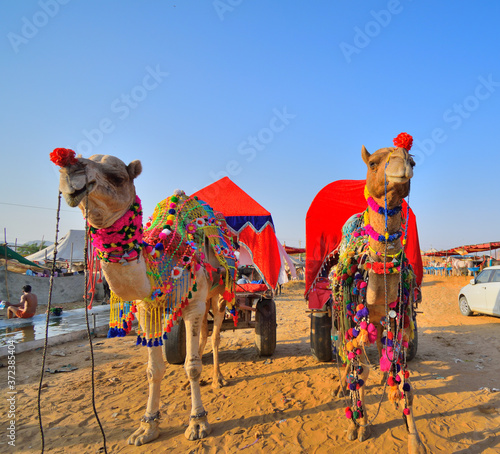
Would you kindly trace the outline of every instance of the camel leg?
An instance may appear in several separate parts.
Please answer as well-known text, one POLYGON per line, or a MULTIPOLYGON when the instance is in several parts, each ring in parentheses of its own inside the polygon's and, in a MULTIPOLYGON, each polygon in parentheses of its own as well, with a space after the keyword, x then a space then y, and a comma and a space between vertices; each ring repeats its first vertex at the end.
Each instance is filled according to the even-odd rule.
MULTIPOLYGON (((159 413, 160 397, 160 384, 166 369, 163 358, 161 347, 146 347, 148 350, 148 363, 146 371, 149 384, 149 395, 145 414, 141 420, 140 427, 128 438, 128 443, 133 445, 140 446, 158 438, 160 434, 159 427, 160 411, 159 413)), ((145 332, 148 325, 149 316, 142 310, 141 324, 145 332)))
POLYGON ((214 310, 214 318, 212 338, 213 362, 214 362, 212 388, 219 388, 227 385, 227 381, 224 378, 220 370, 219 355, 220 338, 221 328, 222 323, 224 319, 225 309, 225 302, 221 297, 217 306, 214 310))
POLYGON ((203 406, 201 398, 201 391, 199 382, 202 369, 202 361, 199 353, 200 339, 200 332, 206 307, 206 303, 205 298, 201 299, 193 299, 185 309, 183 314, 186 327, 186 360, 184 365, 186 373, 191 385, 191 393, 192 407, 190 417, 189 425, 185 432, 186 439, 194 440, 206 437, 212 431, 207 419, 207 413, 203 406))
POLYGON ((341 370, 340 372, 340 376, 338 380, 338 384, 333 388, 332 395, 334 397, 342 398, 347 395, 346 383, 346 379, 348 370, 348 368, 346 364, 341 370))
POLYGON ((408 454, 424 454, 427 452, 425 447, 420 439, 419 434, 417 430, 414 416, 413 411, 413 389, 409 389, 411 390, 406 393, 408 401, 408 409, 410 410, 409 414, 405 416, 408 430, 408 454))
POLYGON ((199 352, 200 358, 203 356, 208 338, 208 313, 211 307, 211 299, 207 299, 206 306, 205 315, 204 315, 201 329, 200 340, 199 352))
POLYGON ((364 383, 359 389, 360 399, 362 403, 363 417, 358 420, 360 425, 358 429, 358 439, 361 443, 366 440, 370 437, 370 426, 368 423, 368 419, 366 407, 365 402, 365 391, 366 385, 369 375, 370 370, 368 365, 363 364, 363 372, 360 374, 359 378, 363 379, 364 383))

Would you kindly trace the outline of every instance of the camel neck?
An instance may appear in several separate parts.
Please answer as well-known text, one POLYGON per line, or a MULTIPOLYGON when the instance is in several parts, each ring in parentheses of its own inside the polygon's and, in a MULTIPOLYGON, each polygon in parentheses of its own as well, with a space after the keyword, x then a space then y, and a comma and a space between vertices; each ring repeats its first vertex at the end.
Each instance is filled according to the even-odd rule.
POLYGON ((365 231, 369 234, 369 238, 370 254, 374 260, 381 261, 384 257, 388 258, 400 252, 402 246, 400 238, 401 236, 401 209, 392 208, 393 212, 391 216, 386 216, 382 214, 375 207, 375 211, 370 205, 368 208, 368 223, 365 227, 365 231))

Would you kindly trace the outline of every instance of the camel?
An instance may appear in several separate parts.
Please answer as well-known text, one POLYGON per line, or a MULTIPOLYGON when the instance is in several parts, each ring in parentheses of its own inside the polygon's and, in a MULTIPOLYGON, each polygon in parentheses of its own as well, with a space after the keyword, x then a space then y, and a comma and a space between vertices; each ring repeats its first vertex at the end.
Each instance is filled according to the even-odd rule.
POLYGON ((356 439, 364 442, 370 435, 370 423, 364 403, 364 394, 369 372, 368 364, 362 360, 363 346, 376 342, 380 359, 380 370, 385 373, 381 381, 389 387, 388 397, 396 407, 403 402, 403 413, 408 429, 408 451, 413 454, 418 454, 426 452, 418 434, 412 409, 413 394, 406 365, 406 350, 413 335, 413 300, 415 282, 414 274, 404 254, 405 228, 402 224, 402 201, 409 193, 415 163, 409 153, 412 137, 403 132, 394 141, 395 147, 382 148, 372 154, 362 145, 362 158, 367 166, 365 195, 369 207, 363 214, 354 216, 344 224, 342 241, 339 250, 339 260, 334 270, 332 283, 334 316, 339 333, 339 353, 346 366, 341 374, 339 387, 333 393, 340 397, 347 388, 351 404, 345 411, 349 423, 347 438, 352 441, 356 439))
MULTIPOLYGON (((139 321, 137 344, 148 345, 147 373, 149 392, 145 414, 141 419, 139 428, 128 438, 128 443, 139 446, 158 438, 160 415, 160 383, 166 369, 162 354, 161 346, 177 317, 182 316, 186 326, 186 358, 184 366, 191 388, 191 411, 185 435, 191 441, 209 436, 211 429, 202 401, 199 381, 202 368, 200 332, 208 305, 215 305, 217 321, 224 314, 225 306, 234 311, 234 280, 236 265, 224 218, 195 198, 186 196, 182 191, 176 190, 173 196, 159 203, 152 218, 142 227, 142 211, 133 180, 142 173, 141 161, 135 160, 127 165, 118 158, 108 155, 93 155, 87 160, 69 149, 57 148, 51 154, 51 160, 61 167, 59 189, 69 206, 80 208, 89 226, 94 248, 101 259, 102 269, 114 297, 120 301, 120 310, 111 326, 109 336, 122 336, 130 331, 132 321, 136 315, 139 321)), ((214 344, 214 386, 219 386, 225 382, 220 373, 214 344)))

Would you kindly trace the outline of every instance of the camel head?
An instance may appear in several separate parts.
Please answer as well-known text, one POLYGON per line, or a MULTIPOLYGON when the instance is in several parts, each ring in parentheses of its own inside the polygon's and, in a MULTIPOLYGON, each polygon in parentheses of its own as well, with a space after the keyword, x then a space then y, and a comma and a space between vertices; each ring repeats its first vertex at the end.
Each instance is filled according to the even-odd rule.
POLYGON ((383 200, 385 196, 385 183, 387 180, 387 202, 389 207, 399 205, 402 199, 408 195, 410 187, 410 180, 413 175, 413 168, 415 163, 408 151, 411 147, 411 137, 407 135, 410 139, 406 141, 396 141, 404 132, 395 139, 396 147, 381 148, 372 154, 370 154, 363 144, 362 149, 362 156, 363 160, 367 166, 366 186, 371 196, 375 199, 383 200))
POLYGON ((69 206, 73 207, 78 206, 85 215, 88 210, 88 222, 95 228, 105 228, 110 226, 126 212, 132 204, 135 198, 135 190, 134 179, 142 172, 142 166, 139 160, 133 161, 128 165, 116 157, 108 155, 93 155, 88 160, 80 156, 75 157, 73 150, 57 149, 51 155, 51 160, 61 167, 59 188, 69 206), (58 150, 66 150, 64 154, 52 155, 58 150))

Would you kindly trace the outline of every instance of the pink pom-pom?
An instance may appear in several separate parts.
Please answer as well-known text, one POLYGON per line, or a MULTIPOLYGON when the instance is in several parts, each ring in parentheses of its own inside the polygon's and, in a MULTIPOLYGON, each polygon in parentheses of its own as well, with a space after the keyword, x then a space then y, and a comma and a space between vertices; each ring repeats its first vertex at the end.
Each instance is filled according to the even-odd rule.
POLYGON ((159 235, 159 237, 162 241, 163 240, 167 238, 167 234, 162 231, 159 235))
POLYGON ((386 353, 384 350, 380 359, 380 370, 384 372, 388 372, 390 369, 391 363, 387 357, 386 353))
POLYGON ((347 410, 345 413, 345 415, 347 419, 351 419, 353 415, 351 410, 347 410))
POLYGON ((362 321, 360 324, 360 328, 363 329, 365 329, 366 330, 368 325, 366 321, 362 321))
POLYGON ((357 355, 353 352, 349 352, 348 354, 348 358, 349 360, 353 360, 356 356, 357 355))
POLYGON ((362 289, 364 288, 367 287, 367 282, 363 281, 364 282, 361 282, 359 286, 361 290, 362 289))
POLYGON ((404 415, 408 416, 410 414, 410 410, 409 408, 405 408, 403 411, 404 415))

